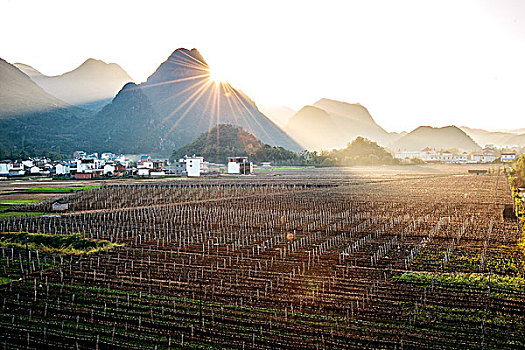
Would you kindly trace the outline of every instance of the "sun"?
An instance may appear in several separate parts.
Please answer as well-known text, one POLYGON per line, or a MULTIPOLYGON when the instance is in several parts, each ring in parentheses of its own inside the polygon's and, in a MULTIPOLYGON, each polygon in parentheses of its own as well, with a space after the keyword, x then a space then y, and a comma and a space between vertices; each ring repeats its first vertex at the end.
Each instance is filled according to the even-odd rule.
POLYGON ((221 72, 214 69, 210 69, 209 72, 209 77, 210 81, 215 83, 216 85, 220 85, 220 84, 225 82, 226 81, 224 75, 221 74, 221 72))

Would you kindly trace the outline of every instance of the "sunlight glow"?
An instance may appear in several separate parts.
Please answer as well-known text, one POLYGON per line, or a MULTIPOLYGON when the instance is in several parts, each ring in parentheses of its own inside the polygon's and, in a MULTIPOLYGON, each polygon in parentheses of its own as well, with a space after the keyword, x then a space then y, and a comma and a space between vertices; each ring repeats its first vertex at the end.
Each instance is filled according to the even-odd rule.
POLYGON ((211 81, 215 83, 216 85, 220 85, 221 83, 225 83, 226 81, 225 77, 221 72, 214 69, 210 69, 209 73, 209 77, 211 81))

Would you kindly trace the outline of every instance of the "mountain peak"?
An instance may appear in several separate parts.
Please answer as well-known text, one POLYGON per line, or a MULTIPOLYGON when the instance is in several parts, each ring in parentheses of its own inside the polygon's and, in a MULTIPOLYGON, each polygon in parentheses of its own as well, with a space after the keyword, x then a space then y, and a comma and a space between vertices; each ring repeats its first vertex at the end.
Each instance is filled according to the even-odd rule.
POLYGON ((185 63, 189 65, 204 66, 207 70, 208 66, 207 63, 199 51, 195 48, 189 50, 185 48, 179 48, 172 52, 167 61, 176 61, 173 63, 185 63))
POLYGON ((97 64, 106 65, 107 63, 101 60, 100 60, 93 58, 87 58, 80 66, 80 67, 86 65, 93 65, 97 64))
POLYGON ((363 106, 359 103, 351 103, 330 99, 326 98, 322 98, 313 104, 313 105, 317 107, 325 110, 330 113, 343 114, 343 115, 347 114, 360 113, 364 114, 363 117, 366 115, 371 120, 373 120, 367 108, 363 106))
POLYGON ((290 149, 300 151, 301 147, 282 130, 263 114, 258 109, 255 103, 245 94, 226 83, 216 84, 210 81, 208 65, 197 49, 191 49, 179 48, 170 55, 140 87, 150 100, 157 113, 164 119, 162 123, 172 123, 176 127, 171 127, 168 137, 181 146, 188 143, 201 132, 209 129, 210 125, 229 123, 243 127, 267 144, 280 146, 290 149))
POLYGON ((462 130, 453 125, 442 127, 420 126, 399 139, 393 144, 394 148, 413 150, 419 150, 428 147, 439 149, 446 149, 455 148, 462 151, 472 151, 481 148, 473 139, 462 130))
POLYGON ((152 75, 148 77, 146 84, 155 84, 165 82, 174 81, 182 78, 187 79, 208 79, 209 75, 209 66, 198 50, 194 48, 190 50, 183 48, 179 48, 172 52, 168 59, 161 64, 159 66, 152 75))

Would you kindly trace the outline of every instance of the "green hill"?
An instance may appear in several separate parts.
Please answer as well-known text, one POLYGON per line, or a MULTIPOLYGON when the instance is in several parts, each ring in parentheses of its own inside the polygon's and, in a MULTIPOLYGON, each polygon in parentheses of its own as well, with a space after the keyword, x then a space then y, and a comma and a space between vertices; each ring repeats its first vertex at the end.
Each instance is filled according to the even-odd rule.
POLYGON ((178 159, 187 155, 193 155, 202 156, 208 161, 220 163, 227 163, 227 158, 234 156, 248 156, 250 161, 258 162, 269 161, 275 164, 284 163, 297 163, 301 158, 299 154, 293 152, 280 147, 267 145, 262 142, 253 135, 247 132, 241 127, 228 124, 220 124, 209 131, 201 134, 197 139, 172 153, 171 159, 178 159))
POLYGON ((357 137, 354 141, 348 144, 346 148, 332 151, 323 151, 317 156, 316 163, 320 165, 351 166, 356 165, 394 165, 400 163, 390 153, 376 143, 362 137, 357 137))

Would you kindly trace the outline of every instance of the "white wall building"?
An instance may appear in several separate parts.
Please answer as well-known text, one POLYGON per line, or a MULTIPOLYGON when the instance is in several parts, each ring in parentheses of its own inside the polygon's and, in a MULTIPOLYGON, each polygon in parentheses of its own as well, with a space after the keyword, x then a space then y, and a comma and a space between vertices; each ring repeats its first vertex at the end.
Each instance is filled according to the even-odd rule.
POLYGON ((399 151, 394 153, 394 158, 401 159, 405 159, 420 158, 422 152, 418 151, 402 150, 404 151, 399 151))
POLYGON ((66 164, 58 163, 55 168, 55 173, 57 176, 61 176, 68 175, 71 173, 71 168, 69 164, 66 164))
POLYGON ((150 174, 150 170, 152 169, 148 168, 137 168, 137 176, 149 176, 150 174))
POLYGON ((11 163, 12 162, 3 161, 1 162, 0 163, 0 176, 5 176, 9 175, 9 171, 11 163))
POLYGON ((106 175, 111 174, 109 175, 114 175, 115 171, 115 165, 111 163, 106 163, 104 166, 103 170, 103 174, 106 175))
POLYGON ((36 166, 32 166, 29 170, 30 174, 40 174, 42 170, 38 167, 36 166))
POLYGON ((95 170, 99 169, 100 162, 98 159, 94 158, 81 158, 83 159, 78 159, 76 160, 77 166, 77 173, 87 173, 92 172, 95 170))
POLYGON ((516 154, 512 152, 508 153, 503 153, 501 154, 501 158, 502 162, 513 162, 516 158, 516 154))
POLYGON ((248 157, 229 157, 228 160, 228 174, 239 174, 244 175, 251 174, 253 171, 253 164, 250 162, 248 162, 248 157))
POLYGON ((198 157, 195 156, 191 157, 185 157, 179 161, 183 161, 185 165, 185 170, 188 177, 199 177, 201 174, 202 167, 203 161, 203 157, 198 157))

